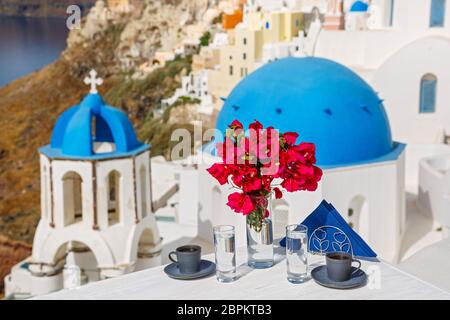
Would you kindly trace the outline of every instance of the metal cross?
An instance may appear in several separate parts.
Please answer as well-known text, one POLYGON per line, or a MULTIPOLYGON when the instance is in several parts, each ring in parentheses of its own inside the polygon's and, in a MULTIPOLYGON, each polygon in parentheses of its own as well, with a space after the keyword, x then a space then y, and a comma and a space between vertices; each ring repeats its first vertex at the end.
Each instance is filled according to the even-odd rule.
POLYGON ((97 86, 101 85, 103 83, 103 79, 101 78, 97 78, 97 73, 93 68, 89 73, 89 77, 87 77, 84 79, 84 83, 91 86, 90 94, 94 94, 98 93, 97 86))

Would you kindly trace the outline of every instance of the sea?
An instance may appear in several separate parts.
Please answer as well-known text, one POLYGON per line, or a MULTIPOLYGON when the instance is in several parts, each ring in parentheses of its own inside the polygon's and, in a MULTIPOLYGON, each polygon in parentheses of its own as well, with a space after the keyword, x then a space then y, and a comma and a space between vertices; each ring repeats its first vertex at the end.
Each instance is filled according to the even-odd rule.
POLYGON ((66 20, 63 18, 44 18, 16 17, 4 16, 0 15, 0 88, 14 80, 27 74, 38 70, 56 60, 65 48, 67 36, 69 31, 66 26, 66 20))

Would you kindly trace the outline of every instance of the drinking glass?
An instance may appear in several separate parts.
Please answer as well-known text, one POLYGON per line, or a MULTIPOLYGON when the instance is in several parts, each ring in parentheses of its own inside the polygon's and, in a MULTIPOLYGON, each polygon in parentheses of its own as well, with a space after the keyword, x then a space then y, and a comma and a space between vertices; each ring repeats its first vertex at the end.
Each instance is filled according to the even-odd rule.
POLYGON ((217 280, 220 282, 231 282, 235 280, 236 274, 236 264, 235 241, 235 230, 234 226, 228 225, 220 225, 213 228, 215 249, 216 272, 217 280))
POLYGON ((286 250, 287 272, 287 278, 289 282, 294 283, 301 283, 307 281, 308 263, 308 243, 307 226, 301 225, 290 225, 286 227, 286 250))

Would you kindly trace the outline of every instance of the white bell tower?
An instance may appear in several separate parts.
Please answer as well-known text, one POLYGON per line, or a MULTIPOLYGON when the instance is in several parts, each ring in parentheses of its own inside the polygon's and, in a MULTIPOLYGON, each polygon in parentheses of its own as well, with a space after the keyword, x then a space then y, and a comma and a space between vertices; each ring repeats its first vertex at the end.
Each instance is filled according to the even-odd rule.
POLYGON ((29 274, 29 285, 19 285, 21 277, 16 276, 13 268, 9 285, 10 291, 17 291, 21 288, 33 295, 40 294, 120 275, 160 264, 161 241, 152 208, 151 199, 151 186, 150 147, 137 140, 134 130, 126 115, 121 111, 105 104, 95 88, 102 83, 93 70, 84 81, 91 86, 91 93, 85 97, 79 105, 67 109, 59 118, 54 128, 50 144, 39 149, 40 155, 41 183, 41 218, 36 231, 33 246, 32 256, 21 269, 26 269, 29 274))

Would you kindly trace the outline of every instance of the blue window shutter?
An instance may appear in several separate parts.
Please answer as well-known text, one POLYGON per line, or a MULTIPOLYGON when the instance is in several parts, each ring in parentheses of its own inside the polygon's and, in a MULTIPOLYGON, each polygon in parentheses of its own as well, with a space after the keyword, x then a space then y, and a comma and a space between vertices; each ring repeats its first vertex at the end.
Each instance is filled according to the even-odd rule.
POLYGON ((445 10, 446 0, 433 0, 431 1, 430 22, 430 27, 442 27, 444 26, 445 14, 445 10))
POLYGON ((421 88, 420 109, 420 113, 430 113, 435 112, 436 96, 436 88, 437 80, 435 79, 422 79, 421 84, 421 88))

